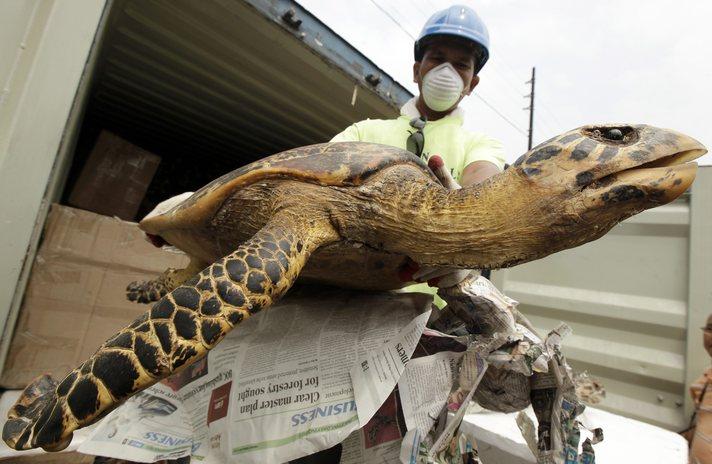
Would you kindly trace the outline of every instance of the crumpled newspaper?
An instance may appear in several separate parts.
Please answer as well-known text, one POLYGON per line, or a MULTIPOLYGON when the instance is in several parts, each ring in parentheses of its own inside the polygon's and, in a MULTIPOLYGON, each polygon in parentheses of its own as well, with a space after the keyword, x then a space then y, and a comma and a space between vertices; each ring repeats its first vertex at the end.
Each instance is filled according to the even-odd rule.
POLYGON ((593 437, 585 439, 579 452, 582 425, 576 418, 582 414, 585 408, 584 404, 578 399, 572 371, 561 351, 561 342, 571 331, 569 326, 563 323, 547 335, 544 344, 550 357, 548 373, 534 373, 531 379, 531 401, 538 423, 538 428, 525 413, 520 412, 517 417, 517 423, 529 447, 536 457, 539 464, 595 464, 595 454, 592 445, 604 439, 602 429, 593 430, 593 437))
POLYGON ((462 433, 454 434, 448 444, 441 450, 433 454, 430 462, 437 463, 460 463, 464 462, 468 464, 480 464, 476 442, 471 438, 462 433))
MULTIPOLYGON (((478 463, 477 446, 474 438, 463 435, 460 431, 460 425, 475 392, 488 366, 485 360, 486 352, 480 351, 478 346, 472 343, 470 337, 457 337, 452 339, 469 346, 460 356, 453 356, 451 366, 456 367, 452 374, 452 380, 447 399, 438 412, 428 416, 435 422, 427 432, 412 427, 404 437, 401 447, 401 462, 424 464, 459 464, 463 462, 478 463)), ((407 422, 407 412, 403 411, 407 422)), ((401 401, 404 394, 401 389, 401 401)))
POLYGON ((548 351, 544 349, 542 340, 530 329, 517 321, 518 312, 515 308, 519 303, 500 292, 486 277, 473 273, 456 286, 440 289, 438 295, 447 302, 443 322, 452 327, 455 320, 461 321, 462 327, 460 333, 465 332, 475 336, 477 342, 483 345, 489 353, 487 360, 489 365, 530 376, 534 372, 546 372, 549 358, 548 351))
POLYGON ((601 402, 606 397, 606 390, 604 385, 599 380, 592 377, 586 372, 582 372, 574 375, 574 381, 577 397, 586 404, 595 405, 601 402))
POLYGON ((520 411, 531 404, 537 417, 538 428, 526 414, 520 412, 517 418, 518 425, 539 463, 544 464, 592 464, 596 461, 592 445, 603 439, 602 430, 594 429, 592 438, 586 438, 579 453, 582 424, 576 419, 586 408, 577 396, 573 373, 561 352, 561 341, 572 331, 568 325, 562 324, 554 330, 542 341, 531 324, 516 308, 517 302, 503 294, 487 279, 477 274, 471 274, 456 286, 439 289, 438 294, 447 304, 432 323, 445 333, 469 334, 481 352, 487 353, 486 360, 489 366, 473 396, 480 405, 488 409, 506 412, 520 411))
POLYGON ((494 411, 509 413, 520 411, 528 407, 531 401, 530 377, 520 373, 489 366, 473 398, 479 405, 486 409, 494 411))

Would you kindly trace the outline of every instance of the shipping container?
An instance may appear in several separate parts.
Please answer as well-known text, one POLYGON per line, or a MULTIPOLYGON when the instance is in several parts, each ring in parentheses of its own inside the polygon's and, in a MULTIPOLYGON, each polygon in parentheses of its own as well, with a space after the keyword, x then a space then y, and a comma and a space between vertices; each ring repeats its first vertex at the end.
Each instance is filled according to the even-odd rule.
MULTIPOLYGON (((0 353, 0 369, 4 361, 50 202, 77 204, 95 197, 91 188, 100 188, 113 178, 138 173, 137 189, 142 195, 123 214, 137 218, 169 195, 198 188, 216 176, 257 159, 293 147, 325 141, 352 122, 367 118, 391 118, 411 95, 408 91, 297 3, 289 0, 115 1, 6 0, 0 3, 0 176, 0 322, 4 328, 0 353), (93 157, 97 141, 107 132, 136 147, 133 161, 113 166, 93 157)), ((493 279, 500 289, 522 303, 520 307, 543 333, 565 320, 575 331, 563 346, 575 370, 585 370, 605 383, 608 394, 601 408, 673 429, 682 428, 691 411, 686 388, 710 363, 702 348, 700 328, 712 308, 711 272, 712 168, 704 168, 689 197, 629 219, 596 242, 533 263, 494 273, 493 279)))
MULTIPOLYGON (((4 361, 49 204, 59 202, 86 207, 100 188, 120 176, 145 178, 135 184, 146 192, 134 215, 138 217, 171 194, 197 189, 217 176, 262 157, 294 147, 324 142, 353 122, 368 118, 396 117, 399 107, 413 95, 295 1, 283 0, 232 0, 180 1, 86 0, 79 2, 44 0, 10 0, 0 3, 0 79, 3 84, 0 100, 0 255, 0 319, 4 327, 0 357, 4 361), (109 131, 137 155, 120 163, 113 157, 91 158, 100 135, 109 131), (161 159, 154 173, 147 177, 145 169, 156 167, 150 153, 161 159)), ((130 220, 135 204, 117 215, 130 220)), ((111 201, 108 195, 98 202, 111 201)))

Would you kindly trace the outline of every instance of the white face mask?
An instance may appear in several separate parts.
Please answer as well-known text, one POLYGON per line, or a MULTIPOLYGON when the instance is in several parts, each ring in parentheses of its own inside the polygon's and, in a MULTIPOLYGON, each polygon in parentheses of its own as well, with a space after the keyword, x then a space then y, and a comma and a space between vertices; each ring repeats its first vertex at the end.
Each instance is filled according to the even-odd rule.
POLYGON ((427 106, 434 111, 442 112, 451 108, 459 100, 463 93, 464 89, 464 84, 462 79, 455 69, 448 61, 432 69, 423 77, 422 90, 422 95, 427 106))

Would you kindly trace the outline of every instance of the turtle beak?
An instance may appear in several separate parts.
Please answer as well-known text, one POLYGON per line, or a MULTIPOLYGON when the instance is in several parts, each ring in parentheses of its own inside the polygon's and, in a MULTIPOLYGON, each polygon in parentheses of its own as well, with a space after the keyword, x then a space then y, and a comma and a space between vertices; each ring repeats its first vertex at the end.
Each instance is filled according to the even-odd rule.
POLYGON ((631 190, 636 188, 645 194, 649 199, 655 202, 650 207, 668 203, 676 199, 690 187, 696 177, 697 163, 692 162, 666 167, 637 168, 625 171, 615 176, 614 182, 602 196, 609 202, 623 199, 616 193, 622 190, 631 190))
POLYGON ((627 203, 632 209, 630 216, 642 210, 668 203, 676 199, 690 187, 695 178, 697 165, 693 160, 705 154, 707 150, 701 143, 690 137, 673 131, 645 126, 639 126, 641 133, 641 143, 631 147, 628 153, 619 156, 615 172, 599 178, 583 188, 588 206, 605 206, 609 208, 619 203, 622 209, 627 203))

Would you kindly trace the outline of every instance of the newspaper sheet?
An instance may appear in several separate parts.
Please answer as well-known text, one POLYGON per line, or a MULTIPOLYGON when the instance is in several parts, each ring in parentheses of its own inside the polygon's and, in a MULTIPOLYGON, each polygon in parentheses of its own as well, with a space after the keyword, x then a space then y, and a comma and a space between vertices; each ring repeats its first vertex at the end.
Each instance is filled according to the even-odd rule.
POLYGON ((408 430, 416 429, 423 438, 435 423, 448 399, 452 387, 456 380, 459 364, 464 352, 441 352, 434 355, 412 360, 399 381, 399 389, 402 402, 404 406, 404 417, 408 430))
POLYGON ((356 395, 358 399, 358 417, 360 426, 365 426, 394 388, 409 361, 412 354, 416 347, 430 315, 430 311, 422 314, 415 319, 394 339, 390 340, 379 349, 371 352, 351 369, 351 377, 356 395))
POLYGON ((408 426, 408 433, 403 440, 400 457, 402 462, 407 463, 435 462, 440 463, 462 462, 463 455, 472 450, 459 445, 466 439, 458 435, 458 429, 470 401, 487 368, 483 354, 471 348, 464 352, 442 352, 416 360, 415 365, 409 365, 399 383, 404 417, 408 426))
POLYGON ((400 462, 399 456, 402 440, 406 430, 399 413, 401 408, 396 391, 393 391, 364 427, 353 432, 342 444, 342 451, 340 464, 362 464, 366 463, 395 464, 400 462))
POLYGON ((352 433, 342 444, 341 464, 420 462, 449 463, 463 463, 463 456, 473 451, 474 445, 455 432, 461 419, 459 412, 465 410, 473 391, 486 369, 485 359, 474 351, 466 351, 469 340, 465 337, 452 337, 427 328, 421 337, 396 386, 366 424, 360 429, 352 433))
POLYGON ((419 339, 430 308, 431 297, 421 294, 364 294, 336 291, 291 296, 264 313, 247 321, 233 331, 201 361, 132 399, 105 418, 104 423, 80 448, 80 452, 134 460, 140 462, 154 462, 163 458, 192 455, 193 461, 209 463, 246 463, 283 462, 333 446, 341 442, 359 427, 354 390, 349 372, 357 363, 382 353, 386 341, 419 339), (166 403, 151 408, 151 415, 139 412, 149 396, 166 403))

